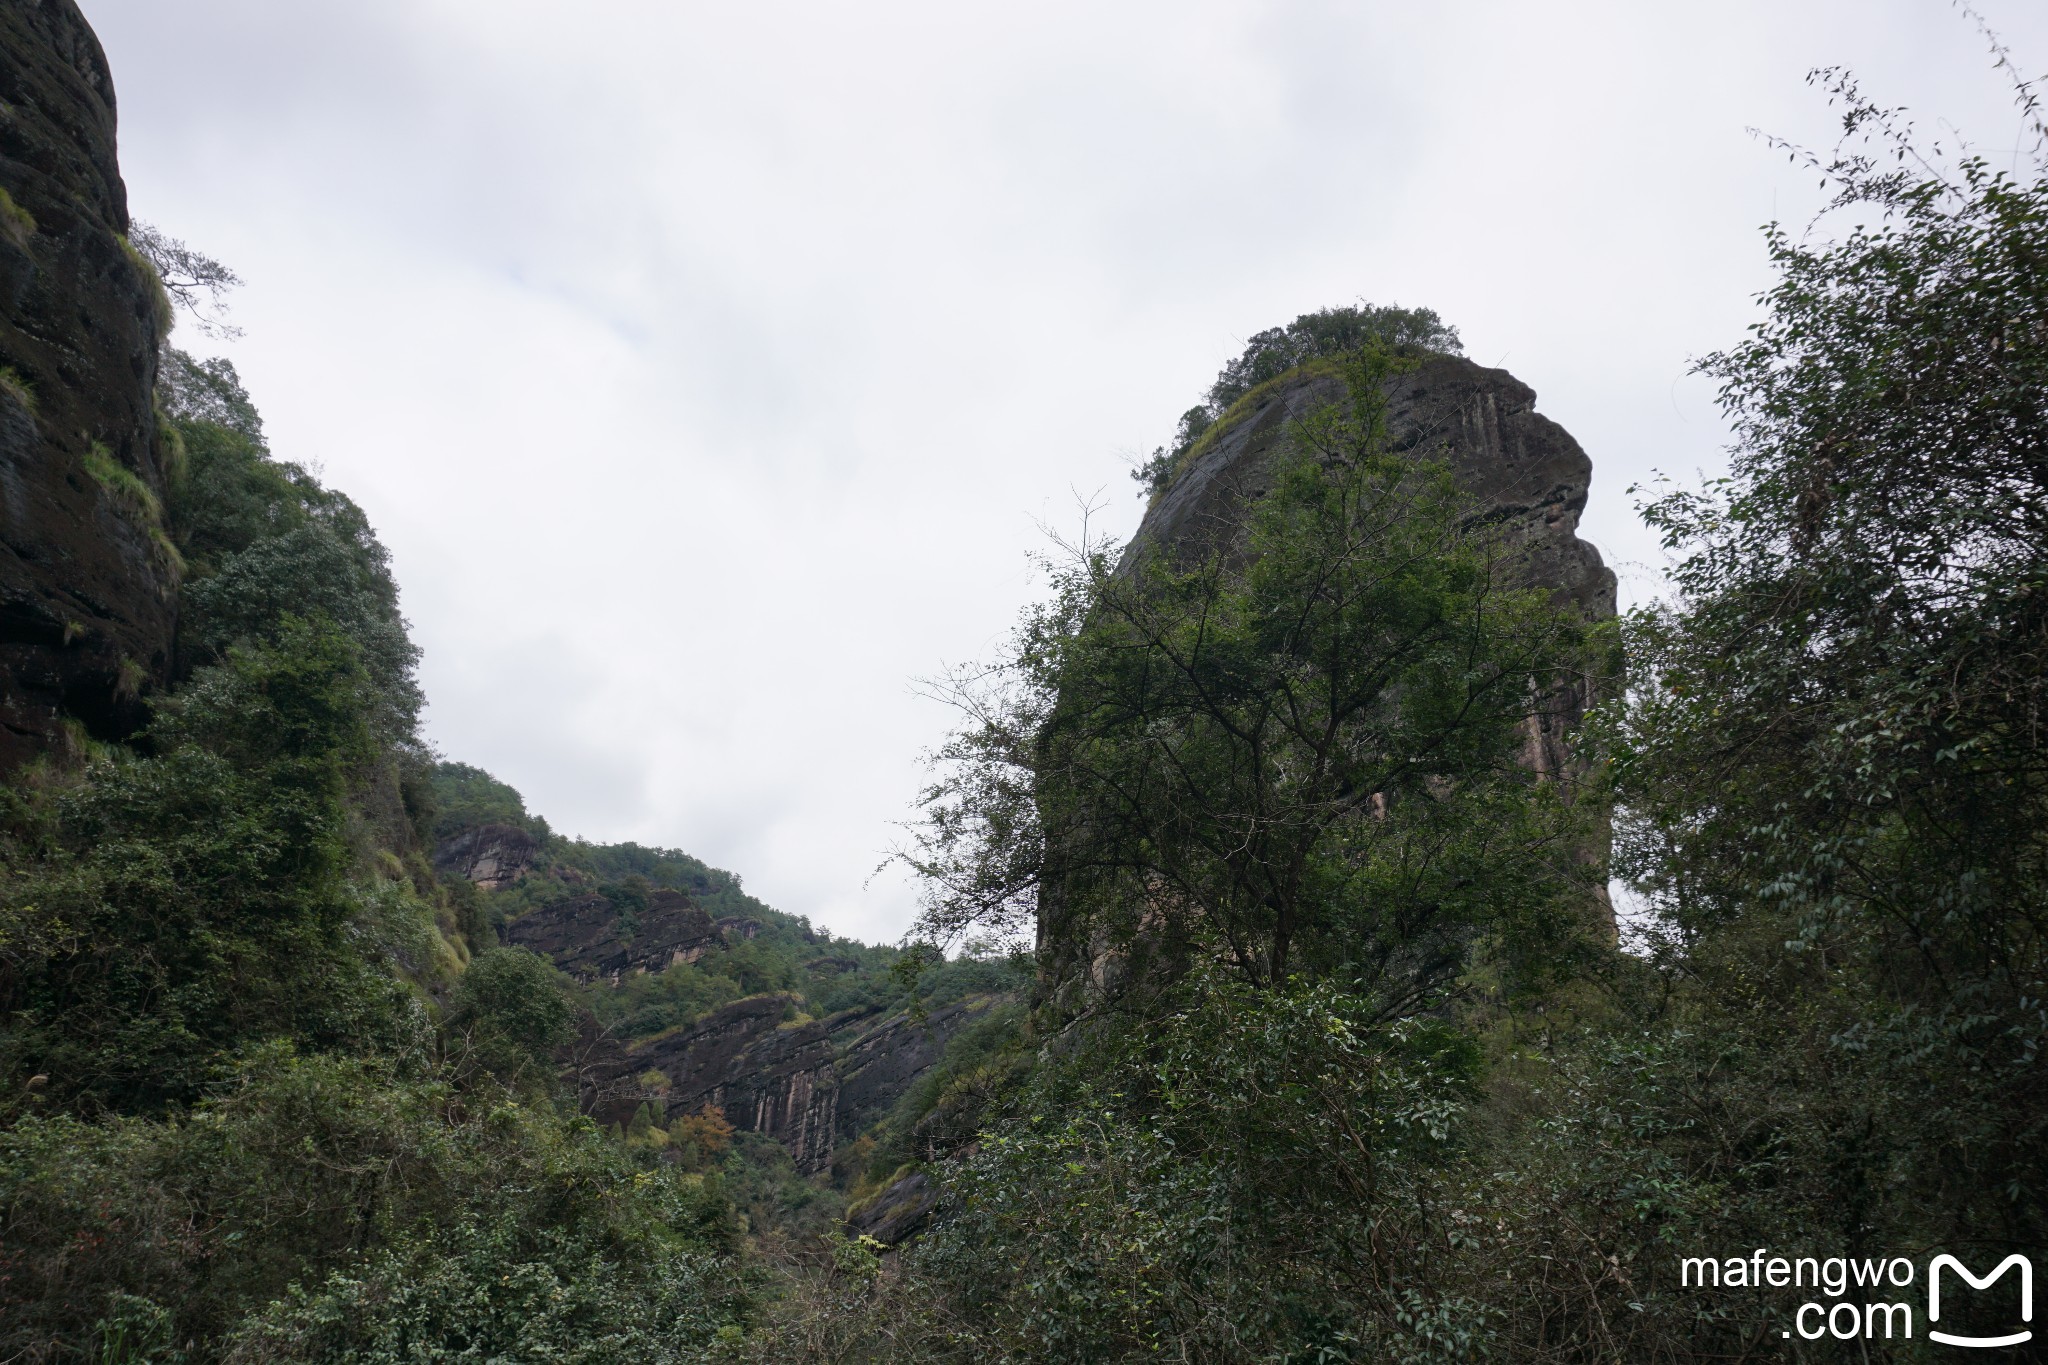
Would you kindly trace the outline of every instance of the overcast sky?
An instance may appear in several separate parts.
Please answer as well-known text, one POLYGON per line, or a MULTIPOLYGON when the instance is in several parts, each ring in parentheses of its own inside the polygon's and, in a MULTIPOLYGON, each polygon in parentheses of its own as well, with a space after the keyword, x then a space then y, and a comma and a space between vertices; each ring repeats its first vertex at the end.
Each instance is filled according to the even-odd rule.
MULTIPOLYGON (((2019 122, 1973 28, 1940 0, 1683 4, 1405 3, 694 3, 683 0, 81 0, 110 54, 120 99, 122 159, 134 212, 238 269, 240 341, 223 348, 181 327, 179 345, 233 355, 265 416, 273 447, 359 500, 391 549, 423 663, 433 742, 513 783, 559 831, 679 847, 740 874, 758 896, 850 936, 895 939, 910 922, 915 892, 898 874, 871 879, 951 718, 912 682, 993 651, 1038 583, 1027 556, 1099 493, 1098 528, 1126 535, 1142 510, 1128 463, 1161 442, 1247 335, 1317 307, 1362 300, 1433 306, 1461 330, 1472 358, 1511 369, 1592 454, 1596 480, 1584 531, 1621 573, 1625 600, 1655 593, 1660 560, 1624 489, 1659 469, 1685 477, 1719 464, 1723 430, 1689 359, 1739 338, 1765 279, 1759 225, 1812 214, 1815 182, 1745 130, 1830 143, 1828 108, 1802 81, 1810 66, 1851 64, 1875 96, 2009 150, 2019 122)), ((1982 0, 2026 67, 2048 69, 2048 5, 1982 0)))

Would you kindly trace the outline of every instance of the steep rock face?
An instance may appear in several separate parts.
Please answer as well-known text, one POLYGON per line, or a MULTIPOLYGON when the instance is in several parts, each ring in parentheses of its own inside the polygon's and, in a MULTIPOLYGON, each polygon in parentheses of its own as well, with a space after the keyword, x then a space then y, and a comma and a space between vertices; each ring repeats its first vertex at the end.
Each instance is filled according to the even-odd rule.
POLYGON ((887 1248, 897 1248, 924 1229, 939 1202, 939 1190, 924 1171, 915 1171, 895 1181, 869 1200, 849 1210, 845 1223, 852 1233, 873 1238, 887 1248))
POLYGON ((433 856, 433 866, 444 876, 461 877, 488 891, 502 890, 516 883, 532 866, 540 844, 527 830, 512 825, 486 824, 463 830, 440 843, 433 856))
MULTIPOLYGON (((1616 614, 1616 580, 1595 548, 1576 535, 1591 485, 1592 462, 1568 431, 1535 411, 1535 392, 1504 370, 1486 368, 1459 357, 1433 356, 1389 384, 1388 432, 1395 447, 1445 460, 1488 518, 1503 528, 1517 558, 1522 582, 1553 589, 1599 620, 1616 614)), ((1148 510, 1133 545, 1157 544, 1191 558, 1229 547, 1241 534, 1246 505, 1269 488, 1289 423, 1323 406, 1348 401, 1342 378, 1310 368, 1268 390, 1205 443, 1148 510)), ((1562 732, 1582 719, 1590 699, 1573 691, 1557 714, 1531 726, 1526 761, 1539 772, 1561 772, 1572 760, 1562 732)))
POLYGON ((783 1026, 793 1007, 792 996, 773 994, 746 998, 721 1007, 688 1026, 622 1048, 614 1042, 587 1047, 581 1077, 582 1105, 602 1123, 623 1123, 644 1101, 659 1098, 671 1115, 717 1105, 736 1128, 763 1133, 782 1141, 801 1170, 814 1171, 829 1163, 836 1129, 836 1051, 830 1033, 840 1019, 783 1026), (665 1078, 657 1085, 648 1084, 650 1071, 665 1078))
POLYGON ((124 737, 144 720, 141 695, 164 678, 170 664, 178 571, 156 519, 166 480, 153 400, 160 327, 169 320, 159 287, 127 245, 128 210, 116 160, 114 92, 104 54, 73 0, 11 0, 0 8, 0 234, 0 589, 0 773, 60 742, 63 719, 73 717, 99 738, 124 737))
POLYGON ((921 1022, 906 1012, 897 1014, 845 1040, 838 1068, 840 1086, 838 1109, 840 1139, 849 1141, 885 1115, 898 1099, 942 1058, 946 1045, 960 1031, 997 1003, 998 997, 974 996, 933 1010, 921 1022))
POLYGON ((606 976, 615 982, 629 970, 659 971, 680 963, 693 962, 723 940, 706 913, 683 893, 665 888, 655 891, 647 906, 629 927, 606 896, 593 892, 536 909, 505 926, 506 941, 550 957, 560 969, 587 980, 606 976))
POLYGON ((776 993, 732 1002, 684 1028, 625 1047, 586 1037, 579 1059, 583 1107, 602 1123, 624 1123, 642 1103, 659 1097, 670 1114, 693 1112, 715 1104, 736 1128, 761 1133, 784 1143, 799 1170, 810 1173, 826 1169, 836 1148, 886 1113, 897 1098, 939 1060, 952 1036, 991 1005, 989 998, 973 998, 935 1009, 921 1022, 903 1011, 878 1020, 874 1008, 847 1011, 821 1020, 785 1025, 794 998, 776 993), (648 1072, 661 1073, 661 1085, 648 1085, 648 1072))

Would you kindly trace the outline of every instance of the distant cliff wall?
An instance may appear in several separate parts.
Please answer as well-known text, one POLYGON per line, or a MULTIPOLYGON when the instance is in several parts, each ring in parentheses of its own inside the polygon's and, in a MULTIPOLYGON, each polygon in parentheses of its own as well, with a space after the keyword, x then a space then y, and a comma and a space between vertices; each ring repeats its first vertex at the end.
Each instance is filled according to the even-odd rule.
POLYGON ((625 1123, 643 1102, 660 1099, 671 1116, 716 1105, 736 1128, 773 1137, 787 1147, 798 1169, 810 1174, 827 1168, 837 1147, 864 1132, 943 1056, 947 1042, 998 1002, 994 997, 972 997, 937 1008, 920 1020, 906 1011, 851 1010, 825 1019, 785 1024, 794 1002, 788 995, 770 994, 734 1001, 683 1028, 627 1045, 593 1035, 583 1039, 577 1059, 583 1108, 604 1123, 625 1123), (661 1084, 650 1087, 650 1072, 661 1074, 661 1084))
POLYGON ((167 474, 153 401, 158 348, 169 314, 160 286, 127 242, 128 211, 116 159, 115 95, 102 49, 72 0, 10 0, 0 7, 0 254, 0 774, 61 742, 67 717, 101 739, 125 736, 145 719, 142 696, 165 679, 170 662, 179 569, 159 522, 167 474))

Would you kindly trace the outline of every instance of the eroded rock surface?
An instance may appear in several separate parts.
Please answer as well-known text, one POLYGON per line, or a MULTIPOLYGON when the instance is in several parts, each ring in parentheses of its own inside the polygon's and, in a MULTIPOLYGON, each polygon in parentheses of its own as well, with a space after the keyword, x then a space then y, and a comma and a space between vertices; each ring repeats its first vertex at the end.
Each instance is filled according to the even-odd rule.
POLYGON ((955 1035, 999 1002, 996 996, 974 996, 930 1011, 921 1021, 904 1011, 844 1039, 838 1070, 840 1079, 839 1120, 841 1140, 851 1140, 885 1115, 895 1102, 941 1059, 946 1045, 955 1035))
POLYGON ((106 740, 129 735, 146 719, 142 696, 166 678, 171 661, 178 574, 158 519, 166 476, 153 400, 163 296, 126 242, 129 214, 116 159, 115 98, 105 56, 73 0, 10 0, 0 7, 0 222, 0 774, 61 742, 67 717, 106 740))
POLYGON ((608 978, 615 982, 629 970, 657 971, 696 960, 724 940, 708 915, 686 894, 665 888, 654 892, 646 908, 627 920, 605 896, 595 891, 536 909, 505 926, 506 941, 550 957, 560 969, 587 980, 608 978))
POLYGON ((928 1223, 939 1201, 939 1190, 925 1172, 914 1171, 897 1179, 869 1200, 849 1211, 845 1224, 853 1234, 871 1237, 886 1248, 895 1248, 917 1235, 928 1223))
POLYGON ((514 884, 530 870, 540 847, 537 839, 525 829, 507 824, 486 824, 465 829, 441 842, 435 851, 432 864, 441 875, 467 879, 486 891, 502 890, 514 884))
POLYGON ((922 1021, 903 1011, 880 1018, 875 1008, 847 1011, 819 1020, 791 1023, 796 998, 773 993, 736 1001, 681 1029, 624 1046, 586 1035, 578 1058, 583 1107, 602 1123, 625 1123, 643 1102, 659 1099, 671 1115, 717 1105, 736 1128, 761 1133, 784 1143, 799 1170, 812 1174, 828 1167, 835 1149, 881 1117, 906 1089, 938 1062, 952 1036, 991 1006, 991 998, 975 997, 935 1009, 922 1021))

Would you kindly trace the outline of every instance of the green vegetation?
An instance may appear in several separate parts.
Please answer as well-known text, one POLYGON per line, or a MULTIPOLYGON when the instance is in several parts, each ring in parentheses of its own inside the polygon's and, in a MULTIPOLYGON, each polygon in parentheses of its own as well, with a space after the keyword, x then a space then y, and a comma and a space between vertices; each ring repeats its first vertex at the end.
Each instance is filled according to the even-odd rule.
POLYGON ((134 250, 147 260, 168 304, 184 309, 204 335, 219 339, 236 339, 242 334, 239 328, 227 324, 222 316, 227 310, 226 295, 244 283, 234 271, 144 221, 132 221, 129 240, 134 250))
POLYGON ((16 246, 25 248, 37 231, 37 225, 34 217, 17 203, 7 191, 0 189, 0 233, 16 246))
POLYGON ((436 808, 435 839, 445 839, 465 829, 487 824, 504 824, 523 829, 543 840, 550 834, 545 821, 528 815, 520 793, 483 770, 466 764, 443 760, 436 765, 433 781, 436 808))
POLYGON ((168 353, 159 406, 187 457, 161 508, 130 471, 96 448, 87 468, 186 556, 177 681, 134 748, 85 744, 23 772, 0 795, 0 1358, 25 1361, 698 1360, 738 1332, 750 1310, 736 1267, 738 1223, 715 1175, 646 1162, 563 1104, 551 1051, 570 1034, 574 1007, 546 962, 492 945, 470 887, 443 885, 426 860, 436 816, 433 760, 417 736, 415 663, 384 552, 355 504, 267 452, 255 412, 229 364, 168 353))
POLYGON ((1254 388, 1315 358, 1351 355, 1375 343, 1398 353, 1429 351, 1457 354, 1463 351, 1456 329, 1444 323, 1433 310, 1369 305, 1325 309, 1298 317, 1284 328, 1269 329, 1252 336, 1241 355, 1227 364, 1209 391, 1208 404, 1212 416, 1220 414, 1254 388))
POLYGON ((418 1051, 381 1057, 305 1056, 272 1044, 224 1069, 205 1100, 172 1121, 25 1116, 0 1131, 0 1194, 4 1194, 6 1278, 0 1292, 0 1342, 16 1360, 450 1360, 467 1355, 538 1360, 694 1360, 744 1309, 731 1264, 736 1234, 725 1202, 707 1181, 649 1171, 585 1124, 487 1086, 459 1085, 418 1051))
MULTIPOLYGON (((928 933, 1043 926, 1041 1003, 995 1048, 951 1150, 920 1153, 945 1193, 932 1227, 892 1272, 867 1280, 824 1262, 792 1266, 754 1357, 881 1361, 1913 1361, 1939 1358, 1927 1338, 1811 1342, 1790 1333, 1795 1295, 1681 1290, 1676 1258, 1745 1253, 1999 1257, 2048 1251, 2048 1015, 2048 765, 2039 722, 2047 680, 2048 164, 2018 176, 1971 157, 1944 161, 1838 79, 1851 136, 1874 140, 1825 164, 1850 227, 1767 238, 1780 279, 1750 340, 1704 360, 1739 435, 1731 476, 1702 490, 1665 490, 1645 510, 1677 558, 1672 599, 1623 622, 1624 684, 1576 737, 1587 790, 1545 789, 1502 770, 1510 675, 1536 684, 1608 656, 1540 603, 1471 591, 1484 552, 1434 498, 1426 462, 1399 473, 1373 449, 1369 409, 1313 415, 1295 430, 1296 459, 1244 527, 1255 553, 1189 564, 1085 556, 1025 623, 995 692, 979 692, 932 795, 921 863, 934 877, 928 933), (1585 932, 1584 825, 1599 777, 1617 804, 1617 867, 1648 904, 1622 951, 1585 932)), ((1943 1308, 1947 1331, 1999 1331, 2010 1302, 1943 1308)))
POLYGON ((92 442, 82 460, 84 469, 146 533, 151 548, 160 563, 175 581, 182 579, 188 568, 182 552, 163 526, 164 510, 159 496, 141 477, 118 461, 102 443, 92 442))
POLYGON ((4 393, 27 412, 34 413, 38 406, 33 386, 11 367, 0 366, 0 393, 4 393))
POLYGON ((114 496, 131 514, 150 526, 161 525, 163 510, 160 498, 138 475, 116 460, 104 444, 94 441, 82 458, 83 468, 100 486, 114 496))
POLYGON ((153 334, 160 347, 168 338, 176 323, 176 307, 156 263, 146 251, 127 236, 116 237, 131 266, 142 280, 150 303, 153 334))
POLYGON ((1257 405, 1257 399, 1304 367, 1354 354, 1373 345, 1407 358, 1427 352, 1463 353, 1456 329, 1445 324, 1433 310, 1363 305, 1331 308, 1299 316, 1291 324, 1254 334, 1241 355, 1226 365, 1203 402, 1183 413, 1171 449, 1160 447, 1132 476, 1156 497, 1192 459, 1257 405))
POLYGON ((1596 659, 1584 628, 1539 591, 1514 588, 1509 551, 1469 507, 1444 467, 1387 450, 1384 383, 1404 362, 1373 344, 1345 364, 1351 399, 1298 423, 1271 492, 1248 519, 1246 542, 1183 565, 1172 546, 1146 546, 1120 566, 1102 552, 1084 555, 1062 575, 1057 598, 1026 620, 999 696, 962 699, 982 721, 944 751, 955 770, 930 794, 931 825, 918 864, 934 888, 925 928, 944 940, 978 928, 1014 933, 1029 910, 1056 953, 1119 957, 1127 974, 1149 982, 1194 960, 1220 960, 1245 981, 1276 986, 1302 971, 1349 980, 1389 1019, 1427 1010, 1481 958, 1492 972, 1536 979, 1571 939, 1574 869, 1575 810, 1567 784, 1541 781, 1517 762, 1527 724, 1556 703, 1529 680, 1583 673, 1596 659))

